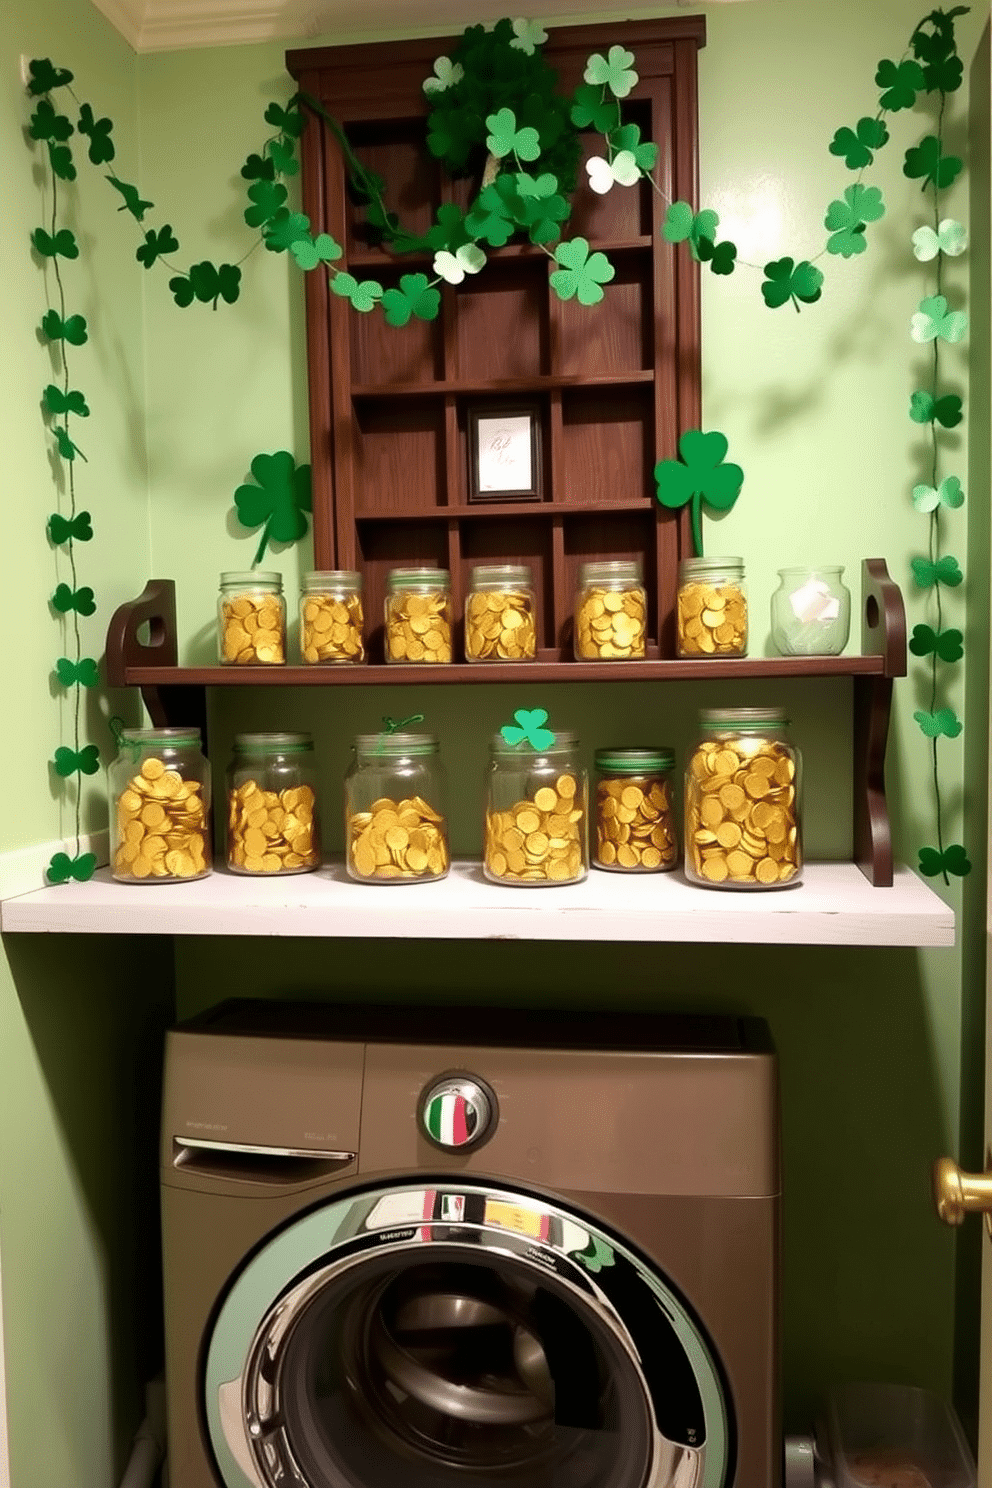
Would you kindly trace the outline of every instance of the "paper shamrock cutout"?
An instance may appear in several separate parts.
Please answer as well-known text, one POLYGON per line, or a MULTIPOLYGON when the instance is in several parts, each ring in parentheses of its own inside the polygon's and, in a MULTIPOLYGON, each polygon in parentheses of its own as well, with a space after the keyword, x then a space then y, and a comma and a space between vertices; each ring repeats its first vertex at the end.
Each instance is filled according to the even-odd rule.
POLYGON ((931 588, 936 584, 943 584, 952 588, 959 586, 963 581, 964 576, 955 556, 947 555, 935 562, 923 557, 916 557, 911 560, 911 567, 916 585, 923 589, 931 588))
POLYGON ((401 276, 399 287, 386 290, 382 295, 382 303, 387 323, 398 328, 404 326, 414 317, 427 322, 437 318, 440 305, 440 293, 434 288, 429 286, 426 275, 419 273, 401 276))
POLYGON ((918 146, 909 148, 905 154, 903 173, 909 179, 923 179, 923 189, 932 184, 937 189, 943 189, 951 185, 961 171, 963 163, 959 157, 942 154, 942 145, 939 137, 931 135, 925 137, 918 146))
POLYGON ((341 257, 343 250, 333 237, 326 233, 319 233, 316 237, 302 236, 291 243, 290 248, 293 257, 300 268, 306 271, 313 269, 320 263, 332 263, 341 257))
POLYGON ((948 312, 946 298, 941 294, 921 299, 917 312, 911 317, 911 336, 914 341, 924 344, 939 338, 953 344, 962 340, 968 329, 968 315, 964 312, 948 312))
POLYGON ((258 180, 274 180, 276 173, 275 163, 270 154, 264 156, 257 153, 250 153, 242 166, 240 173, 243 179, 251 181, 258 180))
POLYGON ((626 97, 638 83, 638 74, 632 70, 635 55, 619 45, 615 45, 610 48, 606 58, 599 54, 595 54, 589 57, 583 77, 587 84, 607 87, 616 99, 626 97))
POLYGON ((867 223, 878 220, 884 215, 885 209, 881 191, 877 188, 868 188, 856 183, 845 190, 843 199, 830 202, 823 224, 832 234, 827 243, 827 251, 833 254, 839 254, 846 258, 864 252, 866 248, 865 227, 867 223))
POLYGON ((46 870, 46 877, 49 883, 56 885, 64 884, 71 878, 79 882, 85 882, 91 878, 96 866, 96 856, 92 853, 81 854, 71 860, 65 852, 58 852, 52 857, 46 870))
POLYGON ((736 246, 732 241, 726 240, 716 244, 709 237, 701 236, 697 242, 695 256, 702 262, 708 262, 712 272, 718 275, 728 275, 734 271, 737 252, 736 246))
POLYGON ((56 663, 56 673, 61 684, 66 687, 78 684, 87 687, 98 685, 100 679, 98 663, 93 658, 81 658, 78 663, 62 656, 56 663))
POLYGON ((90 141, 88 155, 91 162, 98 165, 108 163, 114 159, 115 148, 110 137, 113 127, 112 122, 109 118, 95 119, 90 104, 82 103, 80 111, 80 115, 77 125, 79 133, 88 137, 90 141))
POLYGON ((443 93, 463 79, 464 75, 464 70, 460 64, 453 64, 448 57, 440 57, 434 61, 434 76, 425 79, 422 85, 423 92, 427 95, 443 93))
POLYGON ((940 252, 952 257, 960 256, 968 246, 968 232, 962 224, 953 219, 945 218, 939 223, 936 231, 928 225, 921 226, 912 234, 912 239, 915 257, 922 262, 929 262, 940 252))
POLYGON ((586 306, 598 303, 603 297, 602 285, 613 280, 615 271, 604 253, 597 251, 590 255, 588 241, 581 236, 557 245, 554 257, 561 267, 549 276, 551 286, 560 299, 565 300, 575 297, 586 306))
POLYGON ((54 769, 61 779, 76 773, 88 775, 96 774, 100 767, 99 752, 96 744, 91 744, 78 751, 65 746, 57 748, 54 755, 54 769))
POLYGON ((601 134, 608 136, 620 125, 620 112, 617 102, 611 97, 604 97, 602 89, 589 84, 581 85, 575 90, 570 115, 571 122, 578 128, 583 129, 591 127, 601 134))
POLYGON ((270 220, 285 203, 288 195, 286 187, 275 181, 262 179, 254 182, 249 188, 247 194, 252 204, 243 214, 246 224, 252 227, 260 227, 270 220))
POLYGON ((959 661, 963 655, 963 635, 959 629, 949 629, 936 632, 929 625, 919 624, 914 627, 912 638, 909 643, 909 650, 915 655, 922 657, 935 655, 944 662, 951 663, 959 661))
POLYGON ((333 292, 341 297, 347 297, 356 311, 369 313, 383 297, 383 288, 377 281, 369 280, 360 282, 348 273, 339 270, 330 281, 333 292))
POLYGON ((139 223, 143 222, 145 213, 154 207, 154 202, 141 199, 137 188, 130 184, 120 180, 110 173, 105 179, 123 196, 123 202, 117 211, 128 211, 139 223))
POLYGON ((923 483, 914 486, 912 494, 913 503, 917 511, 924 513, 932 512, 940 508, 956 509, 963 505, 965 498, 959 478, 952 476, 943 478, 937 487, 923 483))
POLYGON ((972 865, 966 854, 965 848, 958 843, 950 846, 942 852, 929 847, 919 848, 919 868, 922 875, 929 877, 934 877, 940 874, 964 877, 971 871, 972 865))
POLYGON ((603 195, 610 191, 614 183, 630 187, 640 179, 641 171, 632 152, 628 150, 621 150, 608 161, 602 157, 591 157, 586 161, 585 166, 591 189, 598 194, 603 195))
POLYGON ((897 63, 887 59, 879 62, 875 78, 876 85, 886 90, 879 98, 879 107, 891 113, 914 107, 917 93, 925 87, 923 70, 919 63, 910 58, 897 63))
POLYGON ((306 120, 300 111, 298 97, 294 95, 284 108, 274 101, 269 103, 264 114, 264 119, 285 134, 296 140, 304 133, 306 120))
POLYGON ((177 252, 180 246, 179 242, 174 236, 170 225, 166 224, 160 229, 146 232, 143 244, 136 250, 135 257, 146 269, 150 269, 160 256, 177 252))
POLYGON ((59 583, 52 597, 52 606, 60 613, 65 614, 72 610, 84 616, 92 615, 96 609, 93 589, 86 585, 74 590, 64 583, 59 583))
POLYGON ((517 710, 514 714, 514 724, 502 726, 500 732, 507 744, 515 747, 525 743, 538 752, 553 747, 556 737, 555 733, 544 726, 549 719, 547 709, 539 708, 532 710, 517 710))
POLYGON ((697 257, 699 241, 703 238, 715 241, 719 218, 717 213, 709 208, 693 215, 692 207, 686 202, 678 201, 669 205, 660 235, 667 241, 673 243, 688 241, 693 255, 697 257))
POLYGON ((486 255, 474 243, 461 245, 454 254, 443 249, 436 254, 433 263, 434 272, 448 283, 455 285, 463 282, 466 274, 478 274, 487 262, 486 255))
POLYGON ((222 264, 219 268, 209 261, 192 265, 187 276, 176 276, 168 281, 176 304, 182 308, 187 307, 195 301, 216 306, 218 299, 223 298, 226 303, 233 304, 240 296, 241 269, 236 265, 222 264))
POLYGON ((82 392, 72 389, 64 391, 54 384, 46 386, 44 394, 44 401, 47 411, 54 416, 72 414, 81 417, 89 417, 89 410, 82 392))
POLYGON ((912 393, 910 403, 910 416, 913 421, 922 424, 937 422, 944 428, 954 428, 962 419, 962 399, 958 396, 949 394, 936 399, 928 390, 917 390, 912 393))
POLYGON ((290 212, 287 208, 281 208, 275 214, 263 227, 263 237, 267 250, 275 252, 281 252, 292 248, 297 240, 309 238, 310 230, 310 219, 306 214, 290 212))
POLYGON ((82 451, 69 437, 65 429, 61 427, 56 427, 51 431, 54 435, 58 451, 63 460, 72 461, 78 453, 85 462, 86 458, 82 451))
POLYGON ((44 229, 38 228, 31 233, 31 241, 37 252, 44 257, 53 257, 60 256, 70 260, 78 258, 79 251, 74 234, 68 229, 61 229, 52 235, 48 234, 44 229))
POLYGON ((940 737, 956 738, 962 731, 963 726, 952 708, 944 708, 933 712, 915 711, 913 717, 926 737, 933 739, 940 737))
POLYGON ((522 19, 517 19, 512 22, 514 38, 509 44, 511 48, 518 49, 532 56, 536 48, 544 44, 548 40, 548 35, 539 22, 522 19))
POLYGON ((46 312, 41 323, 42 331, 50 341, 63 340, 74 346, 82 346, 88 339, 87 323, 84 317, 80 315, 69 316, 64 319, 53 309, 46 312))
POLYGON ((823 273, 806 260, 796 265, 791 257, 775 260, 764 265, 765 280, 760 287, 766 305, 770 308, 778 308, 791 301, 795 309, 799 312, 799 302, 814 303, 821 297, 823 273))
POLYGON ((609 143, 615 151, 629 152, 641 171, 646 172, 653 170, 657 162, 659 151, 656 143, 649 141, 642 142, 639 125, 629 122, 609 132, 609 143))
POLYGON ((29 137, 39 142, 46 141, 63 143, 69 139, 74 131, 73 124, 67 116, 58 113, 50 101, 44 98, 39 101, 37 108, 29 121, 29 137))
POLYGON ((889 137, 887 128, 881 120, 862 116, 854 130, 844 127, 837 130, 829 147, 829 152, 842 158, 850 170, 859 170, 873 163, 874 151, 884 146, 889 137))
POLYGON ((538 131, 531 127, 518 128, 514 111, 505 107, 486 117, 486 126, 491 131, 486 137, 486 146, 490 153, 499 159, 512 153, 522 161, 534 161, 542 154, 538 131))
POLYGON ((658 501, 674 510, 690 502, 691 522, 695 553, 700 557, 703 553, 701 511, 703 500, 715 510, 728 510, 735 504, 743 482, 743 470, 737 464, 723 464, 729 442, 721 432, 690 430, 683 433, 679 441, 680 460, 667 459, 658 463, 654 469, 658 501))
POLYGON ((39 96, 59 87, 65 86, 73 81, 74 75, 68 70, 55 68, 49 59, 30 59, 28 66, 30 80, 27 85, 27 91, 32 96, 39 96))
POLYGON ((52 513, 48 520, 48 528, 51 541, 58 546, 70 540, 89 541, 93 536, 90 514, 86 511, 81 511, 73 518, 67 519, 57 513, 52 513))
POLYGON ((271 455, 259 454, 252 460, 250 469, 258 485, 241 485, 236 489, 234 497, 238 520, 244 527, 255 528, 264 524, 261 541, 252 563, 260 562, 270 540, 291 543, 304 536, 307 530, 306 514, 312 510, 311 473, 309 464, 296 467, 292 453, 279 451, 271 455))

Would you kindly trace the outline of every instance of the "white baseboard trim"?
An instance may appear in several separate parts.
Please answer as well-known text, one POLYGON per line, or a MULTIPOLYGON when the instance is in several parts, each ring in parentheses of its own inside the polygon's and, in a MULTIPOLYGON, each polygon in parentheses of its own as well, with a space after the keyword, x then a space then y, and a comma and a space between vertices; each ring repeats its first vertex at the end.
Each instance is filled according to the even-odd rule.
MULTIPOLYGON (((71 857, 75 855, 75 840, 65 841, 57 839, 0 854, 0 900, 12 898, 48 886, 45 871, 53 855, 58 852, 65 852, 71 857)), ((106 829, 96 833, 85 835, 80 839, 80 852, 95 852, 98 867, 109 862, 109 834, 106 829)), ((0 1488, 7 1488, 1 1475, 0 1488)))

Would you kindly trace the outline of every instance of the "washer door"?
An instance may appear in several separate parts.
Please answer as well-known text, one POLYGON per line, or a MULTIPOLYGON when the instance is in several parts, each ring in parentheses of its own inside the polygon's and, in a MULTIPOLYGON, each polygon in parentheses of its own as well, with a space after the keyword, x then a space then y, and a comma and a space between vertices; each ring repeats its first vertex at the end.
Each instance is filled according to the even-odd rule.
POLYGON ((582 1215, 516 1192, 478 1184, 425 1188, 405 1184, 353 1194, 311 1212, 277 1234, 240 1272, 220 1308, 207 1348, 204 1410, 224 1488, 566 1488, 720 1488, 728 1480, 732 1429, 727 1401, 707 1341, 664 1278, 582 1215))

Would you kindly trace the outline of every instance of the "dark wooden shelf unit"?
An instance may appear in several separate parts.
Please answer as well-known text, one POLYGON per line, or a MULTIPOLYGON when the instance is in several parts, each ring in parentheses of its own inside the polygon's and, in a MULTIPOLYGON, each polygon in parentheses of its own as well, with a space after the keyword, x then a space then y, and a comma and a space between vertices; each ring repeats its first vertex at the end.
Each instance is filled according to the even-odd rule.
MULTIPOLYGON (((555 265, 544 250, 522 239, 490 251, 484 271, 455 288, 444 285, 438 320, 391 328, 380 313, 356 314, 316 273, 306 276, 315 566, 357 568, 363 575, 366 616, 380 617, 390 568, 412 564, 450 569, 456 614, 462 613, 474 563, 529 563, 537 593, 539 657, 570 671, 574 594, 581 562, 603 557, 639 559, 648 595, 650 658, 673 656, 677 560, 690 544, 687 517, 661 508, 654 495, 653 466, 676 451, 679 434, 700 422, 699 267, 660 236, 667 203, 646 181, 596 196, 580 163, 567 234, 609 254, 616 273, 597 307, 557 299, 548 282, 555 265), (469 412, 473 403, 510 404, 523 398, 539 407, 542 501, 469 506, 469 412)), ((288 52, 287 67, 299 85, 341 123, 356 154, 384 179, 386 204, 413 230, 426 232, 443 200, 467 205, 479 189, 479 178, 450 179, 425 148, 427 108, 421 84, 457 37, 288 52)), ((622 106, 623 118, 660 146, 655 177, 666 199, 696 200, 697 152, 696 55, 706 36, 701 16, 552 30, 543 50, 566 96, 580 83, 589 55, 620 42, 634 53, 639 82, 622 106)), ((396 256, 370 242, 361 213, 349 196, 341 147, 315 116, 303 139, 303 204, 315 231, 329 231, 346 249, 341 264, 388 287, 406 272, 432 272, 430 255, 396 256)), ((367 640, 373 662, 384 657, 382 626, 374 621, 367 640)), ((600 135, 584 135, 584 159, 604 149, 600 135)))

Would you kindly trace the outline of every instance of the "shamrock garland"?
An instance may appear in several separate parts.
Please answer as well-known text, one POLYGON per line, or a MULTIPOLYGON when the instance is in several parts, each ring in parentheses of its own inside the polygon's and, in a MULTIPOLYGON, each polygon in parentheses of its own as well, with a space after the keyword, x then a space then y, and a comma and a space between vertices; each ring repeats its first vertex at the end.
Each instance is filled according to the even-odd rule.
MULTIPOLYGON (((96 865, 95 853, 81 851, 81 807, 82 777, 95 775, 101 765, 97 745, 81 743, 83 689, 99 685, 100 677, 97 660, 83 655, 79 620, 96 612, 93 588, 79 583, 76 548, 94 537, 90 512, 77 509, 76 459, 87 460, 75 437, 75 421, 90 416, 84 393, 71 385, 69 347, 80 348, 88 341, 87 321, 79 314, 68 314, 61 262, 79 258, 79 249, 74 233, 58 226, 60 181, 72 181, 76 175, 66 141, 73 132, 72 122, 57 113, 48 96, 41 96, 29 131, 33 139, 47 143, 52 189, 50 224, 32 232, 32 244, 44 267, 51 265, 59 308, 49 308, 40 321, 45 341, 57 349, 63 377, 45 387, 42 398, 43 415, 53 436, 60 469, 59 485, 68 495, 68 513, 52 511, 46 525, 49 542, 68 560, 69 582, 59 581, 49 601, 61 625, 71 616, 72 656, 60 656, 53 667, 59 686, 72 695, 72 744, 57 747, 51 765, 60 782, 76 779, 74 806, 75 853, 55 852, 47 867, 46 876, 51 884, 89 880, 96 865)), ((90 139, 89 154, 96 164, 114 157, 109 138, 109 121, 95 119, 89 106, 82 106, 77 128, 90 139)), ((70 81, 70 75, 33 62, 30 90, 39 96, 70 81)))
POLYGON ((940 473, 941 432, 954 428, 962 419, 962 398, 941 390, 940 367, 941 345, 959 343, 968 332, 968 316, 963 310, 951 310, 942 289, 944 259, 961 256, 967 246, 967 232, 961 224, 939 214, 940 193, 953 183, 963 167, 960 159, 945 154, 942 133, 946 95, 960 87, 963 69, 955 50, 953 21, 965 8, 958 7, 948 13, 934 12, 913 34, 914 59, 903 63, 903 88, 907 92, 924 87, 939 94, 938 130, 906 155, 905 173, 933 195, 933 225, 922 225, 912 235, 913 254, 921 264, 935 264, 935 292, 921 299, 910 320, 910 336, 917 345, 931 348, 929 386, 911 392, 908 417, 929 431, 930 479, 912 487, 912 504, 928 521, 928 556, 912 558, 911 567, 916 587, 925 592, 935 624, 915 624, 908 648, 926 667, 930 707, 913 712, 930 754, 935 814, 936 844, 918 848, 919 872, 928 877, 964 877, 972 867, 963 844, 945 844, 938 755, 938 742, 958 738, 964 728, 953 708, 939 705, 942 688, 941 668, 955 665, 964 655, 962 630, 944 625, 942 591, 959 587, 964 577, 955 556, 942 553, 941 517, 960 509, 966 498, 958 477, 940 473))

